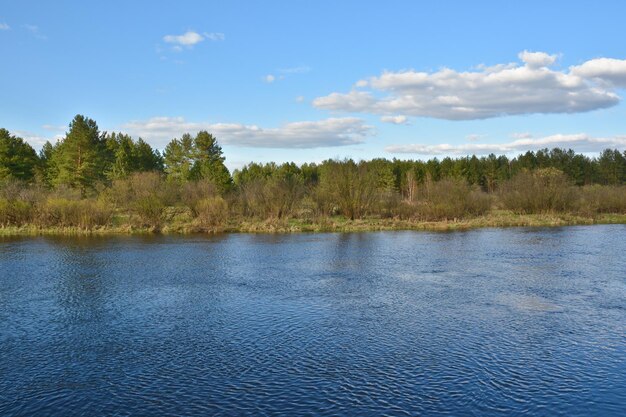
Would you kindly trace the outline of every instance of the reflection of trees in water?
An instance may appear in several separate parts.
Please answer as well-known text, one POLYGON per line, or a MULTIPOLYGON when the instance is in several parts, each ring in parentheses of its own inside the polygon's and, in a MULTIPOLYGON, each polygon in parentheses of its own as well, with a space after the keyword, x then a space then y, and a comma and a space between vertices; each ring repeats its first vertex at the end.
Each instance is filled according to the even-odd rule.
POLYGON ((70 319, 94 318, 107 312, 107 306, 116 299, 111 293, 128 289, 137 281, 157 283, 161 280, 157 273, 161 271, 169 271, 169 275, 174 274, 184 264, 188 267, 193 267, 195 260, 201 270, 200 262, 210 259, 213 244, 218 244, 228 238, 226 235, 206 236, 173 236, 144 235, 138 236, 101 237, 97 236, 47 237, 48 249, 53 253, 54 259, 51 274, 55 280, 55 290, 60 304, 66 311, 70 319), (195 256, 187 256, 190 247, 201 248, 195 256), (170 247, 175 247, 174 256, 169 251, 170 247), (163 256, 159 254, 164 250, 169 252, 163 256))
POLYGON ((50 251, 54 254, 52 277, 55 281, 55 295, 64 312, 64 319, 69 322, 91 321, 99 319, 106 312, 107 294, 108 289, 106 284, 107 276, 107 267, 114 258, 113 253, 103 249, 111 242, 107 239, 95 237, 50 237, 45 239, 50 251))

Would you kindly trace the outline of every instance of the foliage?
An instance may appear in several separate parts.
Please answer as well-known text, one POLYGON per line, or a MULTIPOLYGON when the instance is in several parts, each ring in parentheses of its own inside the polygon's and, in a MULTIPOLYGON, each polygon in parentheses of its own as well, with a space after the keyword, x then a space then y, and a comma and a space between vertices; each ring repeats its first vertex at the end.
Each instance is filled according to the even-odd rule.
POLYGON ((428 220, 457 219, 469 217, 479 216, 486 213, 491 207, 491 201, 489 195, 482 192, 475 186, 470 186, 465 180, 459 179, 446 179, 436 182, 427 184, 422 188, 417 205, 416 213, 421 219, 428 220))
POLYGON ((598 157, 590 157, 563 149, 529 151, 514 158, 493 155, 422 160, 374 159, 369 161, 329 160, 319 163, 251 163, 229 174, 218 138, 203 130, 194 135, 187 133, 168 143, 162 154, 140 138, 136 139, 122 133, 102 133, 94 120, 78 114, 72 121, 65 136, 55 144, 47 142, 38 153, 22 139, 0 128, 0 227, 71 227, 87 229, 123 224, 156 230, 171 226, 172 221, 193 223, 193 230, 223 230, 237 218, 240 223, 252 218, 272 228, 288 228, 295 224, 324 229, 338 221, 453 221, 472 219, 503 209, 522 215, 608 216, 626 214, 626 153, 615 149, 604 150, 598 157))
POLYGON ((126 178, 131 174, 136 172, 163 171, 163 158, 158 151, 154 150, 145 142, 140 138, 135 142, 130 136, 114 132, 106 137, 106 147, 111 160, 106 174, 108 178, 112 180, 126 178))
POLYGON ((232 183, 230 174, 224 163, 223 153, 215 138, 206 131, 200 131, 195 137, 188 134, 182 135, 181 139, 173 139, 167 146, 164 153, 165 168, 170 180, 182 183, 189 181, 202 179, 210 181, 215 185, 221 194, 231 189, 232 183))
POLYGON ((571 211, 575 206, 576 194, 569 178, 561 171, 555 168, 543 168, 532 172, 528 171, 520 173, 503 185, 501 192, 501 200, 504 207, 518 213, 528 213, 565 212, 571 211))
POLYGON ((79 189, 83 195, 94 186, 96 182, 101 181, 105 178, 106 162, 107 162, 105 140, 95 121, 78 114, 69 125, 69 130, 64 139, 57 143, 52 152, 51 162, 55 167, 55 172, 51 182, 55 186, 65 185, 70 187, 79 189))
POLYGON ((374 169, 369 169, 366 163, 355 163, 352 159, 341 161, 328 160, 324 162, 320 168, 320 182, 318 192, 318 200, 323 212, 330 214, 336 211, 353 220, 366 214, 373 204, 376 198, 376 193, 379 187, 380 178, 374 169))
POLYGON ((11 178, 28 181, 34 178, 36 168, 38 164, 38 158, 36 153, 32 147, 21 138, 12 135, 5 129, 0 129, 0 182, 11 178))

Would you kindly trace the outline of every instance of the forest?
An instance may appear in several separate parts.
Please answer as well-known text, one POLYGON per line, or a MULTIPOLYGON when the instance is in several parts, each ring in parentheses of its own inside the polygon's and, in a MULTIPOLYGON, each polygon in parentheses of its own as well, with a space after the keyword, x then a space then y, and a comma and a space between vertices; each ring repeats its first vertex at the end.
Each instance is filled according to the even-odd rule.
POLYGON ((227 169, 222 149, 214 136, 206 130, 172 139, 161 153, 140 138, 136 140, 126 134, 101 132, 95 120, 77 114, 70 124, 65 137, 53 144, 48 141, 38 153, 27 142, 4 129, 0 129, 0 231, 156 231, 169 232, 272 231, 299 231, 416 228, 467 226, 491 226, 609 222, 624 222, 626 217, 626 152, 608 148, 594 158, 559 148, 530 151, 513 158, 493 155, 422 160, 374 159, 368 161, 328 160, 318 163, 251 163, 231 173, 227 169))

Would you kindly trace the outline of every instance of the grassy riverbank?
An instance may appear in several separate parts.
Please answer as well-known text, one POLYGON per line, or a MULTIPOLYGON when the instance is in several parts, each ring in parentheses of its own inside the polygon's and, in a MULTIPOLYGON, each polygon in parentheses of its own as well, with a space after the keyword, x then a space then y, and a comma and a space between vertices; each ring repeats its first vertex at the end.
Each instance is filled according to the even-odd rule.
POLYGON ((129 223, 124 223, 125 218, 121 216, 108 225, 89 228, 71 227, 42 227, 31 225, 0 227, 0 236, 74 235, 120 235, 145 234, 236 233, 288 233, 311 232, 356 232, 400 230, 445 231, 498 227, 552 227, 574 225, 609 224, 626 224, 626 214, 601 214, 591 217, 563 213, 529 214, 517 214, 504 210, 494 210, 485 215, 470 218, 434 221, 423 221, 394 219, 368 218, 353 220, 340 216, 325 218, 318 221, 308 221, 297 219, 275 219, 265 220, 243 219, 231 219, 218 226, 202 226, 193 221, 175 218, 159 227, 136 227, 129 223))

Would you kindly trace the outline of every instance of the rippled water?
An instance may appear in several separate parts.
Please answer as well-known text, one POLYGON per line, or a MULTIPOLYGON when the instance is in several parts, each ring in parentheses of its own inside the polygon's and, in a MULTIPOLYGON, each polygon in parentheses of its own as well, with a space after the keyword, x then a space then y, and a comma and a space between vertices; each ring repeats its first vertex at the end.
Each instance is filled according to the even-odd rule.
POLYGON ((452 233, 396 232, 352 234, 242 235, 183 237, 44 238, 0 240, 0 415, 167 415, 262 414, 519 415, 622 415, 626 405, 626 227, 617 225, 547 229, 494 229, 452 233))

